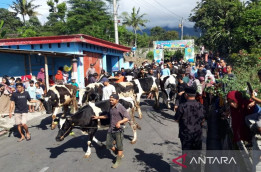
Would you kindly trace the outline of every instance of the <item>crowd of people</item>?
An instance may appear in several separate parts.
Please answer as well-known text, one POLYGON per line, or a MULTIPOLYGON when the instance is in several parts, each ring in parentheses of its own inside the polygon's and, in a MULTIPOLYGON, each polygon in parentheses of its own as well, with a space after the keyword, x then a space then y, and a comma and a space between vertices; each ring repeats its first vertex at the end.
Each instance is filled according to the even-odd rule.
MULTIPOLYGON (((135 79, 150 77, 154 77, 161 81, 166 77, 171 75, 175 77, 177 81, 176 86, 176 96, 173 96, 174 109, 175 113, 174 119, 180 124, 179 137, 181 141, 183 150, 197 150, 202 148, 202 125, 210 112, 209 105, 214 104, 214 108, 217 112, 221 109, 223 110, 221 116, 227 117, 231 117, 232 121, 233 139, 235 142, 244 141, 251 145, 251 132, 261 133, 261 122, 260 107, 257 105, 261 103, 255 92, 251 92, 251 99, 245 99, 240 91, 232 90, 227 94, 227 107, 223 102, 222 98, 218 95, 210 95, 214 93, 208 92, 208 88, 215 88, 220 87, 225 90, 227 85, 219 81, 222 78, 227 78, 232 81, 236 79, 233 73, 233 65, 227 64, 225 60, 219 57, 219 54, 214 55, 210 52, 207 59, 205 55, 197 55, 195 63, 184 62, 183 59, 163 62, 163 58, 158 64, 154 60, 150 63, 145 60, 139 68, 135 63, 133 69, 127 69, 121 68, 121 70, 116 72, 112 75, 108 74, 105 70, 101 70, 99 75, 94 66, 96 65, 92 63, 86 73, 86 85, 99 82, 103 84, 103 95, 102 100, 114 99, 118 100, 115 88, 111 83, 117 83, 129 81, 128 77, 135 79), (257 123, 250 123, 251 119, 257 123)), ((41 110, 40 106, 42 97, 46 94, 45 77, 45 73, 44 68, 41 68, 35 80, 31 75, 27 75, 20 78, 16 78, 7 76, 3 76, 0 85, 0 112, 3 118, 6 112, 11 118, 13 111, 21 116, 15 115, 16 126, 18 124, 18 130, 22 137, 19 141, 26 139, 30 140, 31 138, 26 125, 26 114, 28 110, 32 113, 41 110), (26 132, 26 137, 22 132, 22 126, 26 132)), ((69 72, 60 67, 53 80, 52 76, 49 76, 49 80, 50 86, 57 84, 71 84, 77 87, 76 78, 69 76, 69 72)), ((261 70, 258 74, 261 83, 261 70)), ((153 94, 149 94, 147 98, 152 98, 153 94)), ((80 96, 78 92, 76 97, 80 96)), ((121 151, 120 156, 123 156, 121 151)))

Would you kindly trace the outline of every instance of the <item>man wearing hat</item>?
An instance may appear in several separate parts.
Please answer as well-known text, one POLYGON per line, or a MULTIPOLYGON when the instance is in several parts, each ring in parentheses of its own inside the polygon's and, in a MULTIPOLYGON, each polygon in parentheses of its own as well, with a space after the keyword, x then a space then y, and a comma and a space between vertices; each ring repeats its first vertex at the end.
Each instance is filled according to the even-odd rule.
POLYGON ((102 100, 106 100, 110 99, 110 95, 115 94, 116 92, 116 90, 114 86, 109 83, 109 79, 105 78, 104 77, 102 84, 103 82, 104 88, 103 86, 103 91, 102 100))
POLYGON ((121 126, 130 120, 130 116, 124 106, 119 103, 119 96, 116 94, 112 94, 110 97, 110 103, 111 105, 110 110, 108 115, 102 116, 93 116, 93 119, 105 119, 110 118, 110 126, 108 130, 106 141, 106 145, 107 149, 111 149, 117 156, 116 162, 112 165, 112 168, 117 168, 120 164, 123 157, 124 157, 123 152, 123 145, 124 131, 122 127, 121 126), (116 143, 116 148, 113 142, 115 141, 116 143))
POLYGON ((203 105, 198 102, 195 100, 196 92, 196 87, 194 84, 193 86, 185 88, 185 96, 187 100, 187 102, 180 104, 176 113, 174 117, 174 120, 179 123, 179 137, 181 141, 182 149, 183 150, 201 150, 202 148, 202 124, 204 120, 204 115, 205 113, 203 105))
POLYGON ((90 64, 90 69, 89 67, 86 73, 86 77, 88 78, 88 81, 96 72, 95 67, 94 69, 94 64, 90 64))

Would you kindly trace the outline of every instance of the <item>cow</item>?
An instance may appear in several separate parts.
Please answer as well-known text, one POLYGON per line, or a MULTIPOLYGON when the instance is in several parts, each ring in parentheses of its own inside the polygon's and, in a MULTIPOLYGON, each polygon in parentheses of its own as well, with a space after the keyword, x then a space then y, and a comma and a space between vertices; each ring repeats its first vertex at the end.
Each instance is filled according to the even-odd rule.
POLYGON ((155 108, 159 108, 159 90, 158 86, 159 84, 159 80, 154 77, 150 77, 146 78, 135 79, 131 82, 133 82, 134 92, 136 96, 136 105, 135 105, 137 109, 139 116, 140 120, 142 117, 142 113, 140 107, 140 103, 142 93, 143 94, 147 94, 151 92, 153 92, 155 95, 155 102, 154 106, 155 108))
MULTIPOLYGON (((63 115, 59 118, 56 118, 57 123, 58 121, 59 130, 57 135, 55 139, 59 142, 64 140, 65 137, 68 136, 71 131, 75 128, 81 129, 83 132, 87 132, 89 136, 89 140, 87 141, 87 145, 88 147, 84 157, 89 158, 91 154, 91 150, 90 146, 92 141, 95 141, 98 145, 102 146, 103 144, 97 140, 94 136, 98 129, 98 124, 97 120, 93 120, 91 116, 108 114, 110 109, 110 100, 104 100, 106 101, 101 101, 91 104, 85 106, 79 110, 79 111, 72 115, 63 115)), ((135 144, 137 140, 137 129, 141 129, 137 123, 135 121, 133 113, 134 109, 134 108, 133 104, 120 98, 119 103, 120 103, 126 108, 128 112, 131 112, 131 119, 129 123, 133 131, 133 138, 131 142, 133 144, 135 144)), ((101 120, 102 124, 109 124, 109 119, 107 120, 101 120)))
POLYGON ((52 122, 51 127, 52 131, 54 128, 55 130, 56 124, 54 121, 58 112, 58 111, 61 106, 66 114, 67 112, 68 114, 69 106, 71 106, 71 110, 75 113, 77 109, 78 111, 76 97, 77 87, 72 85, 55 85, 51 87, 50 88, 45 97, 41 100, 46 110, 47 115, 48 114, 52 114, 52 122))
MULTIPOLYGON (((121 98, 131 97, 135 102, 135 106, 138 112, 140 120, 142 117, 142 113, 140 107, 140 103, 141 95, 143 94, 152 92, 155 93, 155 107, 158 108, 159 106, 159 91, 158 87, 159 83, 159 80, 154 77, 149 77, 147 78, 134 79, 132 82, 110 83, 115 86, 116 92, 119 96, 121 98)), ((96 83, 88 88, 83 96, 82 95, 83 98, 79 98, 79 100, 81 99, 83 104, 87 102, 85 101, 91 101, 89 100, 97 99, 97 97, 95 99, 95 94, 97 95, 97 92, 100 98, 103 95, 99 95, 98 90, 102 90, 103 84, 99 83, 96 83), (90 98, 91 95, 94 96, 93 98, 90 98), (93 91, 90 90, 95 90, 93 91)))
POLYGON ((102 98, 102 89, 104 85, 101 83, 92 83, 90 84, 84 88, 79 90, 79 97, 78 104, 81 108, 86 102, 92 101, 96 102, 101 100, 102 98), (90 101, 90 96, 93 96, 94 95, 97 97, 92 97, 90 101))
POLYGON ((176 76, 177 75, 173 74, 169 76, 162 76, 160 79, 160 86, 162 91, 163 97, 163 101, 167 106, 170 110, 170 107, 171 109, 170 104, 171 97, 172 95, 175 101, 175 99, 177 88, 177 83, 178 85, 177 81, 176 76))

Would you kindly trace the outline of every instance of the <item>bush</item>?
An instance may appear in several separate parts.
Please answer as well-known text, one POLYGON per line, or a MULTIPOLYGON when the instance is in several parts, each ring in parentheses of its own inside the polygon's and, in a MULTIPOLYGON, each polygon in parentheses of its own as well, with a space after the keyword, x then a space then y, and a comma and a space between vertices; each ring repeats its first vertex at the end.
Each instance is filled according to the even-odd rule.
POLYGON ((147 55, 146 54, 146 58, 150 59, 151 60, 155 59, 154 58, 154 52, 153 51, 149 51, 147 55))

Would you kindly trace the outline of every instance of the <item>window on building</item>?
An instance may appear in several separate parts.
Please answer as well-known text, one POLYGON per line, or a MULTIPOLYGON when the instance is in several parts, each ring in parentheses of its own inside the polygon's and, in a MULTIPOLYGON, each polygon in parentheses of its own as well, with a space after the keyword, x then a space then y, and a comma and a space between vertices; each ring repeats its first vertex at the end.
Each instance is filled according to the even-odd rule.
POLYGON ((9 50, 11 47, 12 46, 8 46, 9 50))
POLYGON ((31 49, 34 49, 34 45, 31 45, 31 49))
POLYGON ((70 43, 68 41, 67 46, 68 47, 70 47, 70 43))
POLYGON ((40 49, 44 48, 43 47, 42 43, 41 45, 40 43, 40 49))
POLYGON ((49 48, 52 48, 52 44, 49 44, 49 48))
POLYGON ((21 46, 17 45, 17 49, 20 49, 20 47, 21 46))
POLYGON ((61 48, 61 43, 58 43, 58 48, 61 48))

